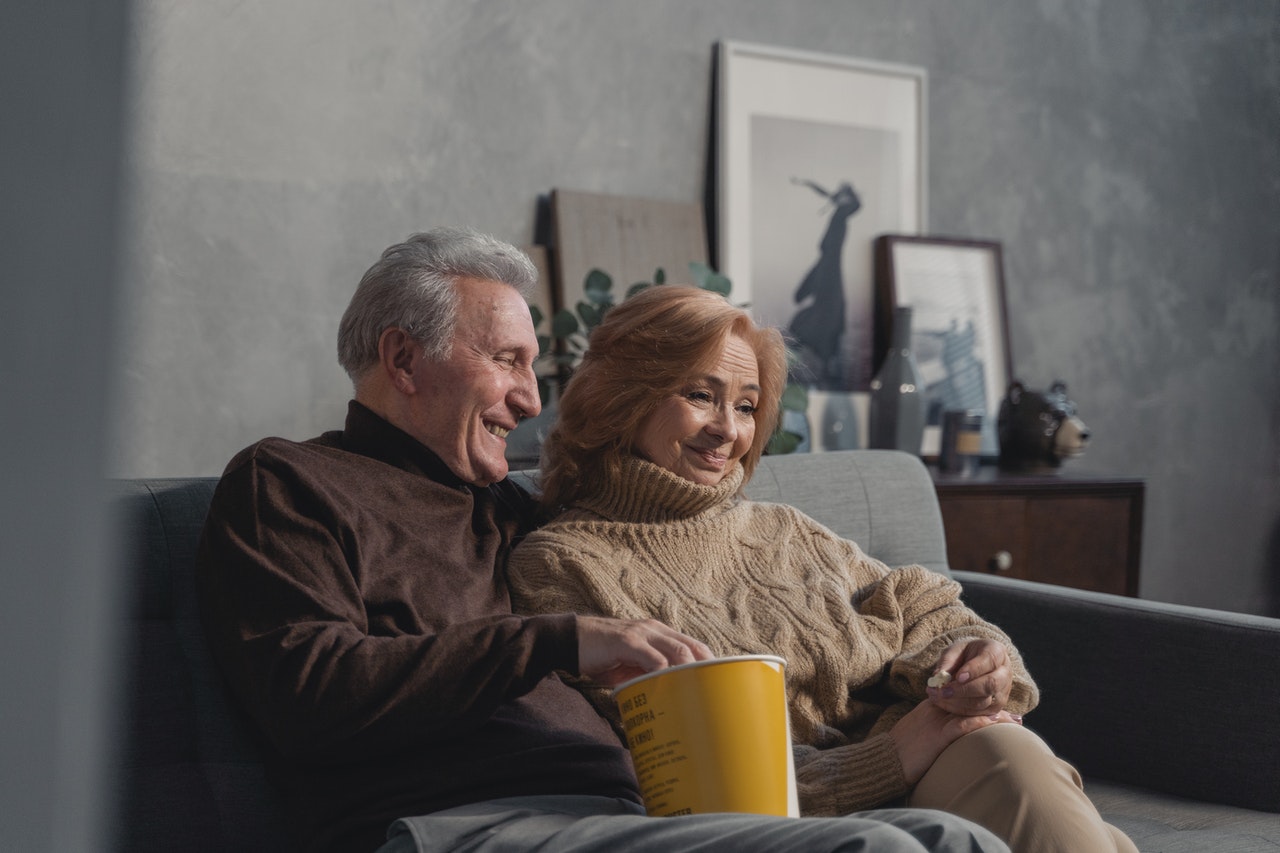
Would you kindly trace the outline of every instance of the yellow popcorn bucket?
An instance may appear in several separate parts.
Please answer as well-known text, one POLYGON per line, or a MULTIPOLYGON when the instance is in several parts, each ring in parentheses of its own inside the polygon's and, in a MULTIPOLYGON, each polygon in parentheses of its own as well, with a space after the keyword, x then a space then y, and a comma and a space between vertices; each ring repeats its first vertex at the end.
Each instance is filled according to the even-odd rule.
POLYGON ((647 813, 656 816, 719 812, 737 812, 799 817, 799 811, 785 690, 784 659, 774 656, 754 655, 712 659, 660 670, 623 683, 614 690, 647 813))

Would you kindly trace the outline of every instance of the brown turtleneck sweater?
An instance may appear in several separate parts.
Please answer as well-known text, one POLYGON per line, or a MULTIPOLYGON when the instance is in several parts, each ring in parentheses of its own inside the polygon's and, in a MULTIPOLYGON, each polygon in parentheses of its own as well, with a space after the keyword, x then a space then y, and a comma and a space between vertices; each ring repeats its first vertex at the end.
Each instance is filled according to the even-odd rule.
POLYGON ((462 483, 428 448, 353 401, 344 430, 301 443, 269 438, 241 452, 228 466, 214 495, 197 561, 202 613, 212 650, 237 699, 266 740, 268 766, 295 814, 304 850, 367 851, 381 846, 391 820, 493 798, 546 794, 590 794, 640 800, 629 758, 618 737, 582 696, 552 673, 578 669, 575 616, 513 616, 501 569, 512 542, 527 526, 534 506, 527 495, 507 480, 484 489, 462 483))
MULTIPOLYGON (((905 794, 908 788, 888 729, 924 696, 925 684, 943 648, 962 638, 991 638, 1009 646, 1016 677, 1008 709, 1017 714, 1033 708, 1038 692, 1007 637, 960 603, 958 583, 920 566, 891 569, 792 507, 736 498, 743 477, 740 465, 717 486, 698 486, 644 460, 630 459, 617 482, 603 482, 595 493, 526 538, 512 554, 508 571, 515 609, 525 613, 574 612, 628 618, 655 618, 708 643, 718 655, 774 653, 788 659, 786 675, 793 736, 798 746, 797 779, 804 814, 843 814, 875 806, 905 794)), ((611 707, 607 695, 591 697, 603 711, 611 707)))

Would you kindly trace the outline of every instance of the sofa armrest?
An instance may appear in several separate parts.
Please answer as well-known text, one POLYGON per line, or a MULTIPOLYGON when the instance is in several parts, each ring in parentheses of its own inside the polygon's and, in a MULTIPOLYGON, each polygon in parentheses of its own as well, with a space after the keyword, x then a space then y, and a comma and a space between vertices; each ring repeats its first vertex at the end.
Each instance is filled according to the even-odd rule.
POLYGON ((955 572, 969 606, 1009 634, 1041 688, 1041 705, 1027 717, 1027 724, 1085 775, 1132 784, 1185 797, 1280 813, 1280 741, 1275 732, 1280 703, 1280 620, 1141 600, 968 572, 955 572))

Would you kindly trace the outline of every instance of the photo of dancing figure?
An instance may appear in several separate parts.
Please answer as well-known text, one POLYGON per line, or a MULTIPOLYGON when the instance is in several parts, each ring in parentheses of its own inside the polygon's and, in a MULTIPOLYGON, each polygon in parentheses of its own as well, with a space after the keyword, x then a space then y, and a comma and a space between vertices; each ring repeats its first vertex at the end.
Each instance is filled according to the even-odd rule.
POLYGON ((797 310, 790 322, 788 332, 800 349, 802 360, 797 369, 800 379, 819 388, 841 390, 845 389, 847 368, 841 353, 841 340, 846 328, 846 305, 841 257, 847 232, 847 220, 861 209, 861 200, 848 182, 842 182, 833 193, 813 181, 793 178, 792 183, 808 187, 828 200, 832 206, 830 218, 819 244, 819 258, 804 277, 793 296, 797 304, 808 302, 797 310))

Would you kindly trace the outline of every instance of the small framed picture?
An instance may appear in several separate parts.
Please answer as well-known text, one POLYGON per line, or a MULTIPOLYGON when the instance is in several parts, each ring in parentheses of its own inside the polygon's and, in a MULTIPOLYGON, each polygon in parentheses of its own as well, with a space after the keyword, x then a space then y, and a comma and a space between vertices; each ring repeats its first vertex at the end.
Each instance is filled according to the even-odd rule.
POLYGON ((998 242, 975 239, 944 238, 888 234, 875 240, 876 295, 875 332, 877 369, 890 345, 894 309, 899 306, 912 307, 911 346, 925 390, 928 409, 921 455, 934 460, 939 453, 943 413, 953 410, 973 410, 983 413, 981 457, 986 461, 996 460, 999 451, 996 420, 1012 374, 1001 247, 998 242))

